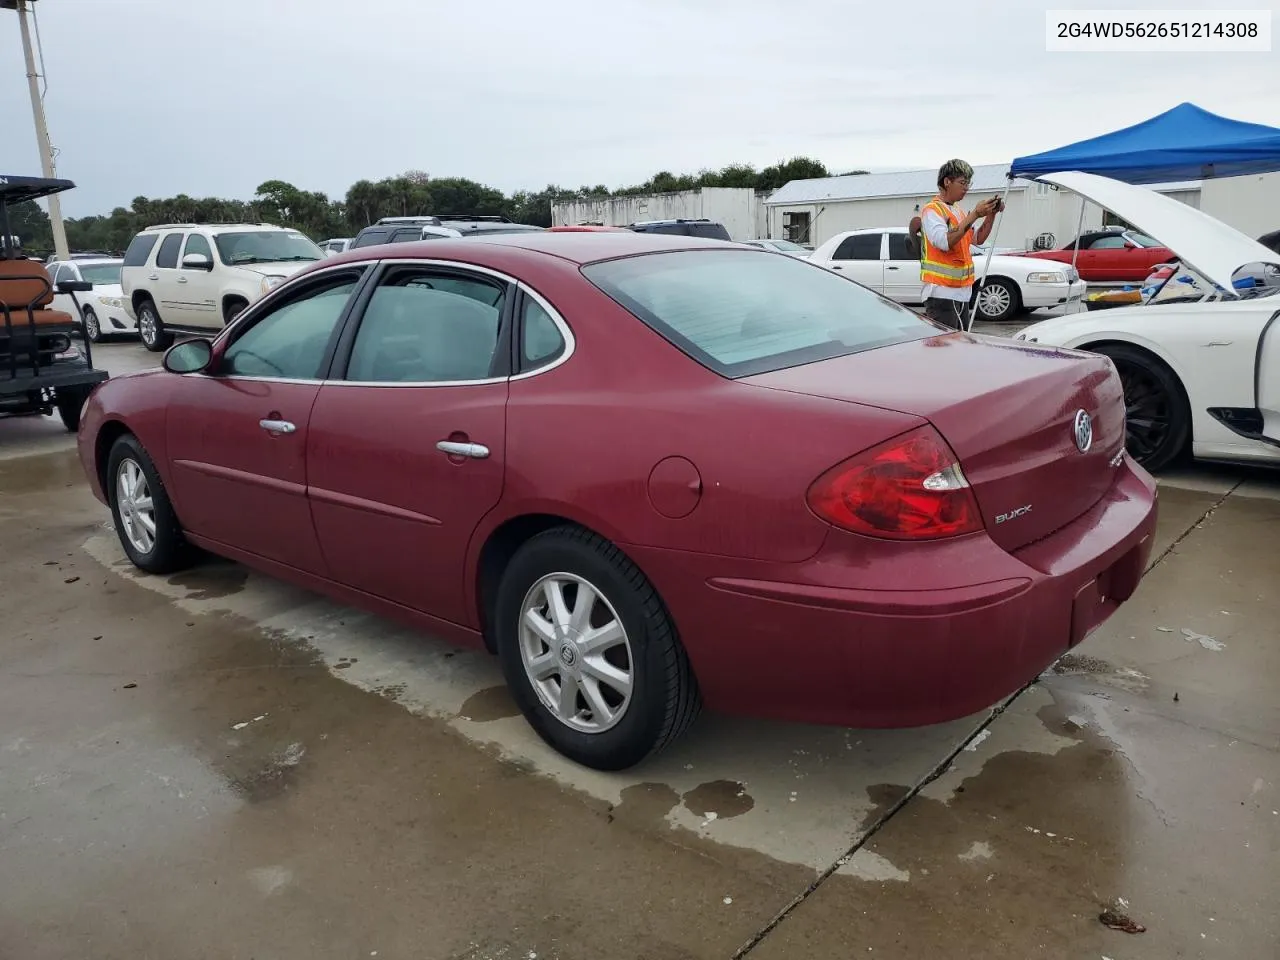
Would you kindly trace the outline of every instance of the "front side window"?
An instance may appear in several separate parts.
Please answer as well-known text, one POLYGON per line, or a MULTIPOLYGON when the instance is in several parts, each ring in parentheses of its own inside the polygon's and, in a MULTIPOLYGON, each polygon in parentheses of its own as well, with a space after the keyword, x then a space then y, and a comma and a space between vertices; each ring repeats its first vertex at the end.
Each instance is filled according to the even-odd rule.
POLYGON ((169 233, 163 240, 157 253, 156 260, 157 268, 173 269, 177 266, 178 254, 183 238, 183 233, 169 233))
POLYGON ((1112 235, 1099 238, 1090 245, 1089 249, 1098 250, 1123 249, 1126 243, 1124 237, 1112 235))
POLYGON ((361 270, 341 272, 301 291, 295 297, 273 309, 236 338, 224 354, 220 372, 231 375, 284 379, 314 380, 320 378, 328 346, 348 300, 360 279, 361 270))
POLYGON ((731 249, 675 252, 638 256, 590 264, 581 269, 588 280, 683 352, 724 377, 742 377, 936 335, 936 328, 903 307, 882 298, 850 280, 798 258, 731 249))
POLYGON ((416 268, 406 268, 390 272, 369 300, 354 342, 347 372, 347 380, 370 383, 432 383, 473 381, 491 378, 495 366, 506 287, 494 280, 416 268))
POLYGON ((188 236, 183 254, 184 259, 188 256, 194 254, 200 254, 206 256, 211 264, 214 262, 211 248, 209 242, 203 235, 197 233, 193 233, 188 236))
MULTIPOLYGON (((889 233, 889 260, 915 260, 918 258, 912 253, 908 243, 908 239, 906 233, 889 233)), ((975 252, 980 248, 974 247, 975 252)))
POLYGON ((75 279, 72 274, 68 265, 64 264, 58 264, 54 270, 51 280, 54 286, 60 283, 75 279))
POLYGON ((323 253, 308 237, 295 231, 281 230, 266 230, 262 231, 236 231, 217 234, 214 239, 222 263, 235 266, 265 263, 315 261, 323 258, 323 253))

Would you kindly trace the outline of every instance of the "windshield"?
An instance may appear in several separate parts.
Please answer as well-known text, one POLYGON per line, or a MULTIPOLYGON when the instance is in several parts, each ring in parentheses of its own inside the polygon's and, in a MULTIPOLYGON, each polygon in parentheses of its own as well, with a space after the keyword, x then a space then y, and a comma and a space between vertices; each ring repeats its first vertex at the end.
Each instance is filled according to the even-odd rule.
POLYGON ((728 377, 748 376, 938 334, 938 329, 912 312, 839 275, 800 259, 732 249, 687 251, 639 256, 587 265, 582 271, 588 280, 685 353, 713 371, 728 377))
POLYGON ((313 242, 300 233, 289 231, 236 231, 216 235, 215 240, 219 255, 224 263, 234 265, 290 261, 311 261, 323 259, 323 254, 313 242))
POLYGON ((121 264, 80 264, 79 269, 82 279, 95 285, 112 285, 120 283, 121 264))

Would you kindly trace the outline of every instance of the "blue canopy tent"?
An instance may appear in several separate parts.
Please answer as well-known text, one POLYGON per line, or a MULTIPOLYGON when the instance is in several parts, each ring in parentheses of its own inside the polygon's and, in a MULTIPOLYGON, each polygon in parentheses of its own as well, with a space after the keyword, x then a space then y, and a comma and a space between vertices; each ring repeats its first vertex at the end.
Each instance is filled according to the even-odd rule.
POLYGON ((1164 113, 1127 128, 1042 153, 1014 159, 1009 177, 1031 179, 1041 174, 1071 170, 1099 175, 1128 183, 1141 184, 1265 173, 1280 170, 1280 128, 1237 121, 1211 113, 1190 103, 1184 103, 1164 113))
MULTIPOLYGON (((1015 158, 1008 173, 1010 185, 1014 179, 1033 179, 1044 174, 1071 171, 1090 173, 1133 184, 1203 179, 1280 171, 1280 128, 1233 120, 1210 112, 1187 102, 1145 121, 1123 129, 1038 154, 1015 158)), ((1085 203, 1082 197, 1080 223, 1082 228, 1085 203)), ((976 299, 970 315, 970 327, 976 312, 976 299)))

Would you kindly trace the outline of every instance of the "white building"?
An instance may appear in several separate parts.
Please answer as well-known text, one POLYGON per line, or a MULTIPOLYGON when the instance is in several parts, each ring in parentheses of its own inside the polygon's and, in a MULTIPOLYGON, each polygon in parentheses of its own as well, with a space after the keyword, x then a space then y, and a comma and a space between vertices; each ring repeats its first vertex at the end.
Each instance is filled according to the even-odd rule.
POLYGON ((592 223, 610 226, 625 226, 639 221, 673 219, 708 219, 722 223, 733 240, 749 240, 766 236, 765 210, 762 199, 753 188, 732 188, 707 187, 696 190, 647 195, 604 198, 593 200, 554 202, 552 208, 552 221, 555 226, 592 223))
MULTIPOLYGON (((766 199, 768 235, 814 246, 846 230, 905 225, 937 192, 935 169, 790 181, 766 199)), ((1252 237, 1280 228, 1280 174, 1154 184, 1152 188, 1202 210, 1252 237)), ((1081 198, 1071 193, 1021 179, 1010 184, 1006 209, 999 226, 997 246, 1030 248, 1040 234, 1052 234, 1055 245, 1068 244, 1075 236, 1081 213, 1081 198)), ((1006 189, 1009 165, 975 166, 973 183, 964 203, 967 208, 1006 189)), ((1088 231, 1113 220, 1095 205, 1087 204, 1082 227, 1088 231)))

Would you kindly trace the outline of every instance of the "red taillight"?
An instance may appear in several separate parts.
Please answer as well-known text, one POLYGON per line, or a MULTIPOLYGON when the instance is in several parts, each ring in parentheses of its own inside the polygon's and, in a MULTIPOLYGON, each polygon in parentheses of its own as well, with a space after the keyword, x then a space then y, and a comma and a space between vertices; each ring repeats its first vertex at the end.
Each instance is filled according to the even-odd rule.
POLYGON ((819 517, 839 527, 873 537, 906 540, 935 539, 963 535, 984 529, 978 504, 953 452, 933 427, 926 425, 897 437, 833 467, 816 480, 806 495, 810 507, 819 517))

